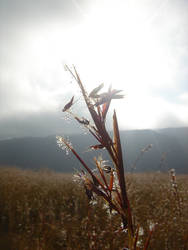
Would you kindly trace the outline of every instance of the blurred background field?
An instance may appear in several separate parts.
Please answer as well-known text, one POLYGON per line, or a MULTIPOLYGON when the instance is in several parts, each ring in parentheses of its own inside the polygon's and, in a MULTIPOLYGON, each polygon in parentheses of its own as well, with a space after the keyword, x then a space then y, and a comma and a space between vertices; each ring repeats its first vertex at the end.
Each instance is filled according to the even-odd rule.
MULTIPOLYGON (((89 203, 84 191, 80 186, 73 181, 73 175, 69 174, 56 173, 48 170, 34 171, 10 167, 0 167, 0 243, 1 249, 32 250, 85 249, 122 249, 126 243, 126 232, 121 231, 120 218, 115 214, 110 214, 103 201, 89 203)), ((139 173, 126 175, 128 193, 135 223, 140 225, 139 235, 140 239, 138 243, 140 248, 147 237, 150 228, 156 225, 151 241, 150 249, 161 250, 161 249, 176 250, 187 249, 188 233, 188 175, 177 175, 177 193, 173 188, 169 174, 154 173, 138 174, 139 173)))

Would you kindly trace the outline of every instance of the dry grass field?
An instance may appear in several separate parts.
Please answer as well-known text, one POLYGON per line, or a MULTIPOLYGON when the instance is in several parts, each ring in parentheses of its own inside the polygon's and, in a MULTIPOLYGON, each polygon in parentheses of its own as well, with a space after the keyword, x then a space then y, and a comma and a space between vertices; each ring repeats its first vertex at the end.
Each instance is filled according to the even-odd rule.
MULTIPOLYGON (((89 202, 83 189, 73 182, 72 175, 68 175, 46 171, 40 171, 36 172, 28 170, 21 170, 17 168, 5 168, 1 167, 0 172, 0 249, 5 250, 47 250, 70 249, 123 249, 126 243, 126 232, 121 229, 121 222, 119 216, 115 213, 110 214, 103 200, 96 202, 89 202)), ((188 233, 188 176, 177 176, 177 190, 175 190, 171 182, 171 178, 169 174, 164 174, 154 173, 152 174, 133 174, 126 176, 127 186, 133 217, 136 225, 140 224, 139 235, 139 240, 137 244, 138 249, 143 249, 143 243, 147 238, 149 229, 155 225, 155 230, 152 236, 149 249, 158 250, 183 250, 187 249, 188 233)))

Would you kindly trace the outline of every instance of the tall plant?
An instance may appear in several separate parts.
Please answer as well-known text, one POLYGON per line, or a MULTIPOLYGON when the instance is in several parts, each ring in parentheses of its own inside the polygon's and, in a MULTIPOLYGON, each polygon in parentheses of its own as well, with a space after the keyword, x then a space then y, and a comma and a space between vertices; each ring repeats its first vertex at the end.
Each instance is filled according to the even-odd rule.
MULTIPOLYGON (((90 94, 88 94, 75 67, 71 70, 67 65, 65 67, 76 81, 80 89, 86 105, 93 121, 91 121, 83 117, 81 118, 71 112, 71 108, 74 103, 74 95, 71 99, 64 107, 62 111, 71 114, 76 121, 86 127, 90 133, 98 142, 98 144, 89 147, 96 150, 105 148, 111 158, 113 166, 107 165, 105 161, 100 158, 94 158, 94 160, 98 173, 94 173, 73 147, 66 139, 60 136, 56 137, 60 145, 64 145, 72 152, 82 165, 85 170, 77 174, 77 176, 82 182, 89 199, 92 199, 93 196, 98 197, 102 197, 108 204, 110 211, 115 210, 121 217, 123 227, 128 233, 128 246, 130 250, 138 249, 137 245, 139 230, 139 226, 135 227, 133 224, 133 219, 129 200, 126 187, 121 144, 116 112, 113 113, 113 139, 108 133, 105 125, 107 113, 109 109, 110 104, 113 99, 119 99, 123 98, 120 90, 112 89, 110 86, 107 92, 100 93, 104 85, 102 84, 92 90, 90 94)), ((144 249, 148 248, 151 232, 146 243, 144 249)))

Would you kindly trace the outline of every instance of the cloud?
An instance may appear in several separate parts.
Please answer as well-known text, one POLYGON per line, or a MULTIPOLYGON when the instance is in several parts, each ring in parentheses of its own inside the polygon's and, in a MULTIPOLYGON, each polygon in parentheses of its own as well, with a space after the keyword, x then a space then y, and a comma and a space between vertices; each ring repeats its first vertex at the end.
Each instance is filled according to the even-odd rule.
MULTIPOLYGON (((108 85, 112 83, 115 88, 124 90, 126 97, 124 102, 114 102, 114 106, 120 114, 120 122, 121 128, 150 128, 168 126, 180 126, 188 125, 187 109, 188 73, 187 67, 188 59, 188 37, 186 33, 186 28, 188 24, 188 3, 182 0, 168 1, 134 1, 128 4, 124 1, 110 1, 63 0, 36 0, 31 1, 23 0, 1 0, 0 5, 0 33, 1 37, 0 58, 0 108, 1 134, 20 135, 41 134, 53 133, 55 129, 59 130, 59 119, 57 114, 68 100, 74 95, 79 102, 75 107, 75 111, 81 116, 85 114, 82 102, 80 109, 80 91, 71 83, 72 79, 63 69, 63 63, 76 64, 80 74, 89 91, 101 82, 108 85)), ((71 125, 69 131, 74 131, 71 125)), ((65 132, 69 128, 65 126, 65 132)))
POLYGON ((187 126, 187 123, 186 123, 177 116, 175 114, 171 113, 167 112, 169 113, 163 113, 159 121, 161 121, 156 124, 156 128, 161 128, 178 127, 182 127, 187 126))
MULTIPOLYGON (((27 25, 38 24, 44 22, 48 22, 60 19, 68 20, 72 22, 73 18, 74 19, 80 18, 80 14, 73 1, 67 0, 53 0, 55 1, 47 0, 35 0, 31 1, 27 0, 18 0, 14 1, 10 0, 1 0, 1 7, 0 11, 1 19, 7 24, 24 26, 25 24, 27 25)), ((78 2, 83 5, 86 4, 86 1, 82 0, 78 2)))
POLYGON ((182 93, 179 97, 180 102, 181 102, 186 105, 187 103, 188 105, 188 92, 186 92, 182 93))
MULTIPOLYGON (((76 22, 82 17, 72 1, 8 1, 0 1, 0 32, 1 36, 0 59, 0 103, 1 107, 0 112, 1 119, 10 119, 11 122, 10 116, 14 116, 20 112, 28 113, 37 112, 51 112, 59 109, 63 104, 63 96, 70 93, 71 86, 64 84, 70 81, 63 70, 60 54, 59 60, 53 59, 52 55, 60 52, 54 53, 55 44, 50 48, 54 51, 50 52, 48 46, 46 46, 46 35, 47 29, 53 30, 51 26, 58 19, 67 26, 66 21, 76 22), (40 20, 41 15, 45 20, 45 24, 40 20)), ((80 1, 83 5, 85 1, 80 1)), ((17 117, 22 117, 18 115, 17 117)))
POLYGON ((58 135, 63 135, 81 132, 77 123, 73 121, 68 121, 61 118, 63 117, 62 113, 58 112, 35 112, 28 113, 23 112, 21 113, 16 113, 16 115, 7 117, 4 119, 0 119, 0 139, 20 137, 25 137, 31 136, 35 137, 39 136, 58 135))
MULTIPOLYGON (((70 26, 78 22, 82 19, 82 15, 79 12, 75 6, 72 1, 64 0, 56 0, 52 1, 48 0, 35 0, 31 1, 27 0, 26 1, 22 0, 10 1, 12 0, 2 0, 0 3, 0 23, 1 45, 0 54, 4 64, 10 64, 14 55, 17 57, 17 50, 24 49, 23 45, 25 41, 31 34, 35 40, 35 31, 41 30, 39 32, 43 33, 45 29, 51 30, 53 26, 58 23, 61 27, 66 26, 70 26), (11 55, 11 61, 9 56, 9 55, 11 55)), ((84 0, 80 2, 84 3, 84 0)))
POLYGON ((185 103, 175 102, 166 98, 162 96, 150 96, 143 92, 138 93, 131 93, 131 95, 128 93, 124 100, 112 104, 117 111, 119 119, 120 129, 150 129, 170 127, 186 126, 188 125, 187 104, 185 103))

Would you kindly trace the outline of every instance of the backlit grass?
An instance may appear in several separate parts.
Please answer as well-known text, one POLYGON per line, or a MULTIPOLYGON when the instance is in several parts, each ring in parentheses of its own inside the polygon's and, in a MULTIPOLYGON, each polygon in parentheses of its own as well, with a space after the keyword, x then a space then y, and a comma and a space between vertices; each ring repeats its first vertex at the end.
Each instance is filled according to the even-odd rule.
MULTIPOLYGON (((117 214, 110 214, 103 199, 96 204, 89 203, 83 189, 72 181, 72 176, 48 171, 33 172, 28 170, 26 171, 14 168, 0 168, 0 245, 3 250, 9 249, 24 250, 22 249, 35 250, 40 249, 45 250, 52 249, 122 249, 125 244, 126 232, 121 230, 121 220, 117 214)), ((186 249, 186 244, 188 236, 188 176, 177 176, 177 181, 180 203, 180 208, 173 191, 169 174, 136 174, 128 175, 126 179, 127 183, 127 190, 132 207, 132 211, 134 215, 133 219, 140 225, 139 234, 139 238, 140 250, 148 235, 148 228, 153 226, 153 224, 157 224, 156 228, 152 236, 149 249, 158 250, 164 249, 175 250, 186 249)))

